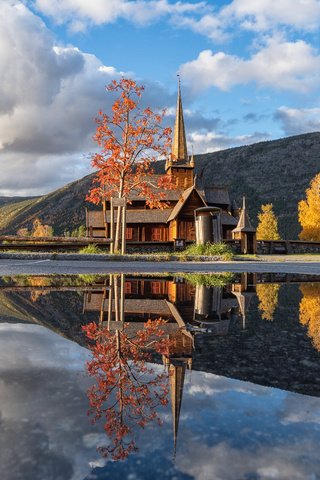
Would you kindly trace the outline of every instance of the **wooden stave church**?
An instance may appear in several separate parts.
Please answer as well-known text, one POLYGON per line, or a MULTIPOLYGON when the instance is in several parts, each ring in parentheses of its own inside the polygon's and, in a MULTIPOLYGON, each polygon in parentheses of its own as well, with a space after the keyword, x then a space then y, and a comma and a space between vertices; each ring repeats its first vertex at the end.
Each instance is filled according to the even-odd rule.
MULTIPOLYGON (((222 240, 232 239, 232 232, 238 224, 238 218, 239 210, 231 205, 229 194, 227 187, 222 186, 204 187, 202 178, 197 178, 194 171, 195 167, 194 156, 188 157, 181 92, 179 81, 178 89, 176 115, 172 148, 172 160, 167 160, 165 166, 165 173, 171 176, 173 183, 177 184, 175 190, 163 190, 164 195, 163 202, 168 206, 164 209, 150 208, 146 205, 146 200, 133 193, 128 200, 127 211, 126 240, 127 244, 173 244, 176 239, 184 240, 186 244, 195 242, 195 220, 194 213, 196 209, 203 207, 215 207, 220 209, 222 229, 222 240)), ((101 238, 110 238, 110 202, 106 201, 103 210, 92 210, 86 209, 86 229, 88 237, 101 238)), ((158 178, 164 174, 157 174, 151 176, 156 185, 158 178)))

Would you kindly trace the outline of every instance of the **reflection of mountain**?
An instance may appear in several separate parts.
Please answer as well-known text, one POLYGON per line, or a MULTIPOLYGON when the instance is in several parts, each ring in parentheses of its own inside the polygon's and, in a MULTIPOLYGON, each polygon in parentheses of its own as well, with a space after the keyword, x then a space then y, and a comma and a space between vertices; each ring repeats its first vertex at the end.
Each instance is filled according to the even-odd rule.
POLYGON ((20 291, 0 290, 0 322, 34 323, 48 328, 58 334, 75 341, 81 345, 85 345, 84 337, 81 330, 81 325, 83 324, 82 305, 82 292, 72 292, 45 291, 38 290, 20 291), (37 294, 35 299, 35 292, 37 294))
MULTIPOLYGON (((193 369, 222 375, 289 390, 316 395, 320 393, 314 379, 320 377, 319 355, 306 333, 306 327, 299 322, 299 303, 301 294, 297 285, 283 285, 279 291, 279 302, 274 314, 274 322, 268 322, 262 319, 258 307, 258 300, 255 293, 257 283, 273 281, 275 276, 264 275, 238 276, 233 284, 222 287, 192 285, 179 277, 151 277, 147 278, 127 276, 124 285, 125 301, 124 299, 125 321, 129 322, 132 330, 141 328, 146 320, 160 317, 168 320, 167 333, 173 336, 183 330, 194 338, 195 349, 191 353, 193 369)), ((86 293, 73 291, 67 292, 45 291, 32 302, 31 291, 0 291, 2 321, 15 318, 43 325, 83 345, 85 341, 80 326, 91 321, 107 320, 109 305, 108 280, 105 286, 98 282, 88 287, 86 293)), ((307 278, 287 277, 281 275, 278 281, 285 282, 304 280, 307 278)), ((189 354, 183 355, 174 355, 178 358, 187 358, 189 354)), ((153 361, 160 362, 159 356, 155 356, 153 361)), ((308 284, 304 283, 302 288, 308 288, 308 284)), ((114 316, 115 305, 111 303, 114 316)), ((184 333, 182 338, 189 339, 184 333)))

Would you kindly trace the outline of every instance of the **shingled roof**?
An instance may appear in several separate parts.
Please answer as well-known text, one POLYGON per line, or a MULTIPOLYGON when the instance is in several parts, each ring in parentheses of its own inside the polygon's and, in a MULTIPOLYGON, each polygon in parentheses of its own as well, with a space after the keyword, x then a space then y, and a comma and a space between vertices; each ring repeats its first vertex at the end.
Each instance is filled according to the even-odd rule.
MULTIPOLYGON (((127 224, 133 224, 144 223, 142 224, 151 223, 167 223, 169 217, 173 210, 172 208, 167 208, 162 210, 156 209, 127 209, 126 220, 127 218, 127 224)), ((106 215, 107 217, 107 222, 110 223, 110 212, 108 211, 106 215)), ((116 215, 113 221, 116 222, 116 215)))
POLYGON ((179 200, 172 210, 172 211, 168 219, 168 221, 174 220, 177 216, 181 210, 192 193, 194 191, 197 193, 203 202, 205 207, 207 205, 206 204, 200 192, 193 186, 190 187, 184 191, 179 200))
POLYGON ((204 190, 205 199, 207 204, 210 205, 212 204, 217 205, 224 205, 229 206, 230 204, 230 199, 228 191, 226 187, 218 187, 214 186, 216 187, 206 187, 202 190, 204 190))
POLYGON ((237 225, 238 222, 237 219, 230 214, 223 212, 221 214, 221 223, 224 225, 238 226, 237 225))

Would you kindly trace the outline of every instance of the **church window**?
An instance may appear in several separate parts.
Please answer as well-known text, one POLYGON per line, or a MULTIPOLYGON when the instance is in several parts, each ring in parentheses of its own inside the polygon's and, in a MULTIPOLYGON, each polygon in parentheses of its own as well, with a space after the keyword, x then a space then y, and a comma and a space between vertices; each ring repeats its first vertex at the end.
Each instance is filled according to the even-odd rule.
POLYGON ((151 234, 153 242, 154 241, 161 241, 161 228, 152 228, 151 234))
POLYGON ((129 227, 127 227, 126 230, 126 240, 132 240, 133 238, 133 228, 129 227))

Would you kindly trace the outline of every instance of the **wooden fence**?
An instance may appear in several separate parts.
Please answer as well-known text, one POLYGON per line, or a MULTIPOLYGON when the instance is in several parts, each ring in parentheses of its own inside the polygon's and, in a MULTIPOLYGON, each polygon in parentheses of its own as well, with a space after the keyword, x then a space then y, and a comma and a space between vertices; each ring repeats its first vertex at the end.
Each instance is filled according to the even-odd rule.
POLYGON ((109 239, 97 239, 85 237, 75 238, 77 237, 26 237, 12 236, 6 235, 8 236, 0 236, 0 250, 3 251, 17 250, 34 251, 78 251, 91 244, 96 245, 99 249, 109 251, 111 240, 109 239))

